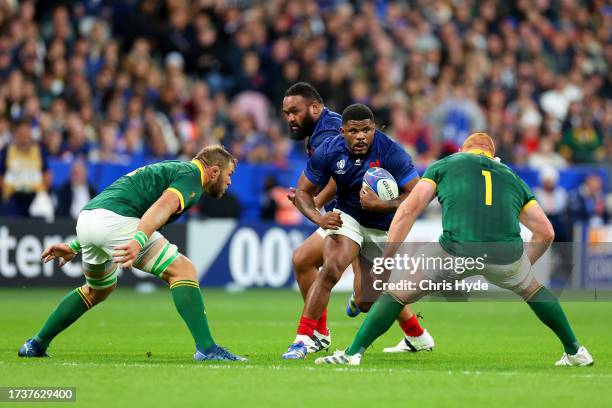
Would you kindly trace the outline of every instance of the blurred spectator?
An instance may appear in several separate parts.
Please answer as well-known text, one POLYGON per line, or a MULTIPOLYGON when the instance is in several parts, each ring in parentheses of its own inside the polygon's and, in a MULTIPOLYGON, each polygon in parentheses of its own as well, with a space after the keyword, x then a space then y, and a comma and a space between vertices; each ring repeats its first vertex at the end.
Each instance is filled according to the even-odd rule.
POLYGON ((80 117, 74 113, 70 113, 66 123, 66 130, 67 134, 65 143, 62 149, 62 158, 66 161, 71 161, 77 159, 83 159, 87 158, 90 150, 90 143, 87 139, 83 123, 80 117))
POLYGON ((277 182, 275 176, 268 176, 264 181, 264 186, 261 198, 261 204, 260 202, 261 211, 260 216, 262 220, 274 221, 276 218, 276 214, 278 206, 273 194, 273 190, 277 187, 277 182))
POLYGON ((606 204, 606 197, 602 185, 602 180, 600 176, 596 174, 592 174, 587 176, 584 182, 572 196, 570 202, 570 206, 572 217, 574 221, 586 222, 593 225, 600 225, 609 221, 609 213, 606 204))
POLYGON ((477 131, 484 130, 486 126, 484 114, 478 105, 475 100, 474 89, 458 85, 454 89, 453 93, 444 99, 440 105, 433 110, 432 115, 432 121, 437 131, 437 138, 441 144, 441 151, 442 155, 454 154, 468 135, 477 131))
POLYGON ((543 139, 539 142, 538 150, 529 156, 528 164, 532 169, 539 170, 542 172, 547 168, 551 167, 557 170, 561 170, 567 167, 567 161, 559 154, 554 151, 554 142, 551 137, 543 139))
POLYGON ((7 118, 0 116, 0 150, 12 140, 12 136, 10 130, 10 124, 7 118))
POLYGON ((515 161, 516 152, 517 148, 515 144, 515 138, 513 129, 509 127, 502 129, 502 133, 496 137, 498 141, 496 145, 496 155, 500 158, 503 163, 514 163, 515 161))
MULTIPOLYGON (((599 156, 603 155, 603 149, 601 149, 603 142, 602 136, 595 127, 591 116, 585 113, 574 123, 566 130, 563 136, 561 153, 565 155, 570 160, 575 163, 595 163, 599 156)), ((607 136, 612 138, 612 135, 607 136)))
POLYGON ((570 167, 573 163, 610 164, 612 144, 612 58, 610 6, 606 2, 473 0, 389 2, 292 2, 285 0, 250 2, 145 0, 122 2, 79 1, 10 1, 0 7, 0 20, 4 29, 0 35, 0 149, 12 142, 11 124, 29 117, 32 139, 43 144, 49 155, 69 162, 76 159, 139 165, 144 159, 189 158, 204 145, 221 142, 241 156, 241 160, 286 167, 295 159, 286 126, 277 126, 283 93, 292 83, 308 80, 318 88, 329 108, 340 112, 353 101, 371 104, 378 124, 405 145, 419 166, 454 152, 469 133, 482 130, 495 136, 498 154, 506 164, 563 167, 559 153, 570 167))
MULTIPOLYGON (((339 111, 354 101, 372 105, 378 124, 396 132, 420 164, 454 152, 468 134, 481 129, 497 136, 507 164, 521 164, 540 153, 540 139, 551 132, 563 135, 563 141, 555 140, 553 149, 571 163, 591 163, 607 159, 597 148, 607 143, 612 128, 610 70, 612 49, 609 44, 610 18, 606 2, 521 2, 513 6, 501 1, 459 0, 455 2, 354 2, 292 3, 286 0, 263 2, 158 1, 143 0, 135 2, 39 2, 12 2, 3 9, 2 20, 7 30, 0 38, 0 116, 13 121, 25 116, 32 117, 33 137, 45 144, 51 154, 67 160, 90 155, 94 160, 111 161, 119 159, 167 158, 201 145, 224 140, 240 126, 238 116, 227 113, 231 106, 254 115, 259 142, 243 160, 269 163, 286 162, 278 155, 291 152, 270 139, 276 136, 271 129, 284 91, 296 81, 308 80, 318 88, 330 108, 339 111), (116 127, 115 143, 102 128, 110 122, 116 127), (152 125, 154 116, 161 129, 152 125)), ((0 124, 0 145, 8 142, 0 124)))
POLYGON ((76 220, 80 212, 90 199, 96 195, 96 189, 88 182, 87 175, 87 169, 84 163, 80 160, 75 160, 71 167, 70 180, 63 184, 57 191, 57 197, 56 216, 61 217, 71 217, 76 220))
MULTIPOLYGON (((544 112, 553 116, 557 120, 562 122, 565 117, 569 107, 572 102, 576 102, 582 100, 582 94, 579 88, 571 84, 568 84, 565 76, 561 75, 555 79, 554 88, 544 92, 541 96, 541 105, 544 112)), ((563 34, 559 34, 561 37, 563 34)))
POLYGON ((256 53, 251 51, 246 53, 243 58, 241 74, 237 79, 236 88, 237 86, 237 91, 248 91, 250 90, 262 93, 266 90, 267 82, 267 78, 262 70, 260 57, 256 53))
POLYGON ((401 105, 396 105, 391 111, 390 119, 391 123, 391 128, 383 130, 388 134, 392 136, 406 148, 407 148, 412 156, 419 159, 420 163, 426 165, 431 160, 437 158, 437 153, 434 149, 431 134, 431 128, 425 120, 423 109, 416 107, 409 113, 405 111, 401 105))
POLYGON ((521 142, 521 150, 528 155, 532 155, 536 153, 539 149, 540 139, 540 132, 538 127, 534 126, 525 126, 520 136, 521 142))
POLYGON ((123 156, 118 153, 117 146, 117 136, 118 130, 116 125, 111 122, 105 122, 100 127, 98 145, 90 151, 89 159, 93 162, 118 163, 126 162, 130 160, 129 156, 123 156))
POLYGON ((41 146, 33 140, 29 121, 23 120, 16 123, 13 128, 13 140, 0 151, 0 185, 2 192, 3 214, 7 216, 29 216, 30 206, 38 193, 47 192, 51 184, 52 175, 48 167, 46 154, 41 146))
POLYGON ((264 182, 264 188, 261 200, 261 219, 272 221, 282 225, 298 225, 302 222, 303 216, 292 203, 288 200, 287 196, 289 189, 278 185, 276 178, 273 176, 268 176, 264 182))
POLYGON ((559 177, 558 171, 553 167, 543 167, 540 171, 540 187, 536 187, 533 191, 537 201, 547 215, 553 226, 555 233, 555 242, 567 242, 571 241, 567 223, 568 196, 567 192, 563 187, 558 185, 559 177))

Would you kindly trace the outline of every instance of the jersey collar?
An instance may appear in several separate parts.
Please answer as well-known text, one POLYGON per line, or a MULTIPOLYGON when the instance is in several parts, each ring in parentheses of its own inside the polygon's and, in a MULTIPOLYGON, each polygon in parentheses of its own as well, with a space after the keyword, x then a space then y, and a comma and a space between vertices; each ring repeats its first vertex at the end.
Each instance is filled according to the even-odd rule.
POLYGON ((203 188, 204 187, 205 177, 205 175, 203 165, 200 160, 194 159, 190 161, 197 166, 199 170, 201 178, 201 182, 203 188))
POLYGON ((493 157, 489 152, 479 149, 472 149, 468 151, 465 152, 468 153, 478 155, 483 155, 489 158, 493 158, 493 157))
POLYGON ((329 109, 326 107, 324 107, 319 117, 316 122, 311 134, 308 139, 310 140, 311 137, 319 131, 319 127, 322 126, 323 120, 324 117, 329 113, 329 109))

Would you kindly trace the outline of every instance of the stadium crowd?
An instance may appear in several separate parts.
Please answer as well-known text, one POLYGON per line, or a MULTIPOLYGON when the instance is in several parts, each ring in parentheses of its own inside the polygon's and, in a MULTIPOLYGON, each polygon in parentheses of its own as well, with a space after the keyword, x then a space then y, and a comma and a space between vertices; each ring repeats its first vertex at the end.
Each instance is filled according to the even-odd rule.
MULTIPOLYGON (((0 176, 5 214, 17 214, 14 203, 33 199, 10 186, 26 185, 30 190, 49 189, 51 176, 46 160, 122 163, 146 159, 191 158, 203 145, 220 142, 241 160, 287 167, 288 160, 304 156, 303 147, 289 140, 280 107, 284 91, 297 80, 309 81, 320 91, 328 108, 339 110, 356 101, 373 107, 378 125, 405 147, 420 167, 455 151, 470 132, 485 130, 495 138, 502 162, 542 170, 561 170, 574 164, 612 166, 612 7, 604 0, 519 0, 511 2, 492 0, 431 0, 383 1, 298 0, 244 1, 237 0, 27 1, 1 0, 0 5, 0 176)), ((82 201, 94 193, 89 185, 71 193, 82 201)), ((607 207, 601 203, 587 206, 590 212, 607 207)), ((79 168, 72 177, 83 179, 79 168)), ((66 215, 76 210, 62 206, 66 215)))

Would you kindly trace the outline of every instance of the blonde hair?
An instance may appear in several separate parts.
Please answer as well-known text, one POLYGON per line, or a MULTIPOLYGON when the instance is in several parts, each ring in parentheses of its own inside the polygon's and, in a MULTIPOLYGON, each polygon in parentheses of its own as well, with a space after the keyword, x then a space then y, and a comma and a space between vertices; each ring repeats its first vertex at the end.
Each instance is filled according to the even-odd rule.
POLYGON ((477 132, 470 135, 464 142, 462 148, 465 152, 474 148, 474 145, 478 145, 478 147, 487 147, 492 155, 496 154, 495 153, 495 144, 492 138, 486 133, 481 132, 477 132))
POLYGON ((214 165, 218 165, 222 170, 228 167, 230 162, 234 164, 234 168, 237 163, 237 159, 221 145, 211 145, 203 148, 194 158, 200 161, 207 167, 214 165))

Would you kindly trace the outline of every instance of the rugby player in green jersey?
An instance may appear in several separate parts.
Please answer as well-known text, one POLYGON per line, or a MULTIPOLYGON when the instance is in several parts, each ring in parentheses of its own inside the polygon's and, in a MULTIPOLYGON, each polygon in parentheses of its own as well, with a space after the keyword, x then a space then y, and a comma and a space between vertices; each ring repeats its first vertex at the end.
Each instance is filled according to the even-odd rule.
POLYGON ((564 347, 564 353, 556 366, 587 366, 593 364, 593 359, 585 347, 578 342, 562 308, 552 293, 535 279, 530 269, 549 247, 554 238, 554 232, 551 224, 527 186, 509 167, 494 160, 495 147, 492 139, 486 133, 476 133, 467 138, 460 152, 447 157, 431 165, 408 197, 399 207, 389 230, 388 243, 381 260, 393 260, 417 218, 436 195, 442 207, 443 232, 437 244, 432 244, 425 249, 423 256, 432 259, 466 260, 478 254, 489 255, 479 266, 477 259, 468 270, 450 270, 437 266, 410 271, 394 265, 391 269, 390 284, 372 307, 349 348, 330 356, 317 359, 316 364, 341 364, 358 365, 364 352, 376 338, 386 332, 405 305, 415 302, 450 282, 458 282, 467 276, 482 275, 490 282, 516 293, 524 299, 539 319, 555 333, 564 347), (520 235, 519 221, 532 232, 532 238, 525 250, 520 235))
POLYGON ((39 332, 19 349, 18 355, 22 357, 45 357, 47 349, 52 340, 90 309, 107 298, 117 286, 117 269, 135 267, 161 278, 169 285, 173 300, 178 312, 190 330, 196 345, 195 360, 245 361, 245 359, 229 352, 215 343, 210 331, 195 268, 190 260, 178 252, 178 248, 157 232, 160 228, 174 221, 199 200, 204 191, 217 199, 223 195, 231 182, 231 176, 236 166, 236 159, 221 146, 207 146, 191 162, 167 161, 142 167, 120 178, 89 202, 80 213, 76 226, 77 240, 50 246, 42 253, 42 261, 47 262, 57 258, 62 265, 70 261, 82 250, 83 256, 83 267, 86 283, 67 294, 51 314, 39 332))

